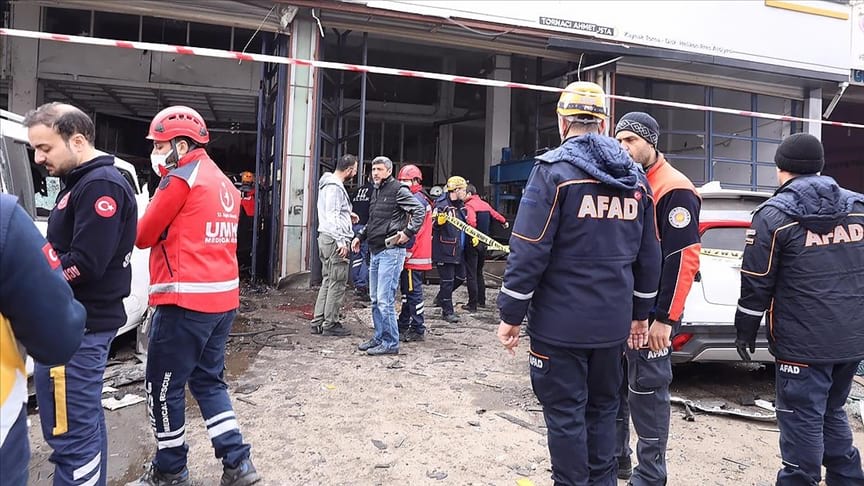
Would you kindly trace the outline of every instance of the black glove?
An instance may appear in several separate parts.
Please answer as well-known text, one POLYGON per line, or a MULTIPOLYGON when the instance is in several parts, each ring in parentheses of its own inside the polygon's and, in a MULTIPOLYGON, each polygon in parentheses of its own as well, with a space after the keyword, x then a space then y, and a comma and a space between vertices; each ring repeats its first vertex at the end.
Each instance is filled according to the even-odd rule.
POLYGON ((736 317, 735 325, 736 329, 736 336, 735 345, 739 355, 743 361, 751 361, 751 353, 755 354, 756 348, 756 340, 761 319, 762 318, 750 316, 741 316, 740 311, 736 317))
POLYGON ((740 339, 736 339, 735 344, 738 353, 742 360, 743 361, 747 362, 751 361, 751 357, 747 350, 748 346, 750 353, 755 353, 755 339, 752 341, 745 341, 740 339))

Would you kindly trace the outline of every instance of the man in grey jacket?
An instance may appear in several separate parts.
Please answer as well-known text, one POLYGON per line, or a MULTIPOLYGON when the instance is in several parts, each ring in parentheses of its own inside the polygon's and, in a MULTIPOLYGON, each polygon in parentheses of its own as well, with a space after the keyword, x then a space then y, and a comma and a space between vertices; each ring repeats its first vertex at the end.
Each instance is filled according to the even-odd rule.
POLYGON ((344 186, 345 181, 349 180, 357 174, 358 159, 355 155, 346 154, 338 160, 333 173, 325 172, 319 182, 319 193, 317 202, 318 224, 318 241, 319 255, 322 262, 322 272, 323 280, 316 301, 312 323, 312 333, 328 336, 347 336, 351 334, 339 321, 339 314, 345 292, 349 269, 348 259, 353 232, 352 225, 357 217, 353 212, 349 196, 344 186))

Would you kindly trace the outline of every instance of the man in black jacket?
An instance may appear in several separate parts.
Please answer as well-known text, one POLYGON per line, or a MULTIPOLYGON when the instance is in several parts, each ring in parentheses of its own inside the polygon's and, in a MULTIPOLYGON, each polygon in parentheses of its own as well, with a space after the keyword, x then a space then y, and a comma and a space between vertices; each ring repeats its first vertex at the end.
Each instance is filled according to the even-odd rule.
POLYGON ((823 147, 818 139, 808 134, 796 134, 784 139, 775 155, 780 187, 772 198, 757 209, 747 234, 741 274, 741 293, 735 318, 738 352, 746 362, 755 350, 755 340, 765 311, 770 349, 776 360, 776 406, 783 468, 778 472, 776 485, 781 486, 815 485, 820 482, 822 464, 826 467, 826 483, 830 485, 863 485, 864 481, 860 454, 853 444, 851 431, 844 408, 857 365, 864 355, 864 195, 843 189, 832 178, 819 175, 824 165, 823 147))
POLYGON ((111 342, 117 331, 127 320, 123 300, 130 293, 131 277, 130 259, 137 229, 137 208, 132 189, 114 166, 114 157, 94 150, 95 128, 91 119, 76 107, 50 102, 27 114, 22 124, 28 128, 28 140, 35 150, 35 163, 44 166, 50 175, 60 177, 64 184, 48 220, 47 239, 56 251, 64 275, 76 297, 86 309, 86 332, 77 351, 65 366, 52 366, 36 362, 34 377, 44 438, 54 450, 50 458, 55 465, 54 485, 107 484, 107 434, 101 402, 103 375, 111 342))
POLYGON ((370 253, 369 289, 373 312, 374 336, 357 348, 371 355, 399 354, 399 340, 395 302, 395 296, 408 247, 412 247, 414 237, 421 227, 425 216, 425 209, 409 190, 392 176, 392 162, 388 157, 379 156, 372 161, 372 175, 374 187, 370 202, 368 222, 352 242, 352 251, 359 252, 362 241, 367 241, 370 253))

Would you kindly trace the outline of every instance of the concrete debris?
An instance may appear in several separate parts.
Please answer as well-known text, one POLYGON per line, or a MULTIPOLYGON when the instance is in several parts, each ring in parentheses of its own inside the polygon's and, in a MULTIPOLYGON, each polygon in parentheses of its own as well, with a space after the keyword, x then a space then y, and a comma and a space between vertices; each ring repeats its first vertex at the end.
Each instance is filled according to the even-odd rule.
POLYGON ((126 394, 119 400, 113 396, 108 398, 102 399, 101 403, 103 407, 111 411, 117 410, 123 408, 146 401, 144 397, 132 394, 126 394))
POLYGON ((751 412, 735 408, 727 408, 726 403, 720 402, 711 402, 710 404, 702 402, 694 401, 678 397, 671 397, 670 403, 688 407, 695 411, 710 414, 735 417, 764 422, 776 422, 776 413, 765 414, 758 412, 751 412))
POLYGON ((104 385, 118 387, 138 382, 143 381, 145 377, 145 364, 141 363, 136 363, 132 364, 128 364, 113 366, 106 369, 103 379, 104 385))
POLYGON ((546 431, 537 426, 531 424, 523 420, 513 416, 505 412, 497 412, 496 415, 514 424, 518 425, 534 432, 541 435, 546 435, 546 431))
POLYGON ((381 441, 376 439, 372 439, 371 441, 374 446, 380 450, 384 450, 388 447, 385 443, 381 441))
POLYGON ((772 403, 765 400, 755 400, 755 401, 754 405, 770 412, 776 412, 774 405, 772 403))
POLYGON ((441 480, 445 479, 448 475, 446 472, 437 470, 432 470, 434 471, 427 471, 426 476, 431 479, 440 480, 441 480))

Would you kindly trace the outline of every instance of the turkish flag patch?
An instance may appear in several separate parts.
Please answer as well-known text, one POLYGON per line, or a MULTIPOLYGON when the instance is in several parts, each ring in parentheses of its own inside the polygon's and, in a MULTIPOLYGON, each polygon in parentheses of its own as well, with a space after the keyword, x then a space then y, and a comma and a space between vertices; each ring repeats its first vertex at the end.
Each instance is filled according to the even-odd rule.
POLYGON ((53 247, 52 248, 51 244, 46 242, 46 244, 42 247, 42 251, 46 258, 52 270, 55 270, 60 267, 61 263, 60 259, 53 247))
POLYGON ((112 197, 108 196, 103 196, 96 200, 94 207, 97 214, 104 218, 109 218, 116 214, 117 209, 117 205, 115 201, 112 197))

